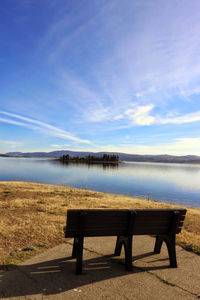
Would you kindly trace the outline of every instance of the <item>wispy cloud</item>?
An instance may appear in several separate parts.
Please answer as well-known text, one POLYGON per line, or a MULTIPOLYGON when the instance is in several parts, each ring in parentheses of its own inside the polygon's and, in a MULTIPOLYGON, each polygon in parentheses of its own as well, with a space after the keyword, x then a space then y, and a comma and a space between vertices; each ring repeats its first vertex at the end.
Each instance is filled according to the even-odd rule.
POLYGON ((61 145, 55 144, 51 144, 50 147, 57 148, 61 148, 63 146, 61 145))
MULTIPOLYGON (((39 51, 43 50, 47 50, 49 54, 48 54, 47 58, 49 62, 56 62, 66 51, 78 39, 83 35, 89 31, 91 27, 96 28, 96 25, 101 18, 105 11, 105 14, 110 5, 105 2, 107 1, 101 1, 101 5, 94 2, 88 5, 93 8, 93 11, 89 9, 85 3, 75 2, 71 5, 63 1, 62 5, 60 9, 57 6, 57 17, 48 29, 39 47, 39 51)), ((92 36, 95 31, 91 31, 92 36)))
POLYGON ((34 128, 27 124, 22 122, 17 121, 10 119, 0 117, 0 122, 10 124, 19 126, 28 127, 34 129, 36 129, 36 127, 34 128))
POLYGON ((160 117, 159 123, 162 124, 178 124, 176 125, 181 124, 190 123, 200 121, 200 111, 195 111, 197 112, 187 114, 180 116, 178 116, 170 118, 165 118, 161 119, 160 117))
POLYGON ((70 145, 68 144, 51 144, 50 147, 54 148, 65 149, 66 147, 70 147, 70 145))
POLYGON ((146 5, 144 1, 136 5, 135 1, 128 3, 128 10, 123 8, 119 1, 111 1, 112 5, 97 6, 97 12, 101 8, 101 14, 95 14, 94 19, 91 15, 88 23, 87 18, 88 14, 86 7, 82 7, 80 19, 86 21, 77 23, 73 20, 73 31, 68 34, 64 33, 69 30, 70 24, 69 20, 65 15, 51 26, 45 39, 45 43, 48 47, 57 35, 61 38, 55 43, 52 49, 57 62, 66 60, 65 51, 73 57, 71 48, 77 49, 77 40, 85 40, 85 34, 90 32, 90 40, 82 49, 83 53, 78 53, 80 67, 84 67, 84 74, 80 74, 76 64, 72 75, 69 68, 67 72, 65 67, 60 69, 59 80, 67 95, 73 95, 76 101, 68 99, 79 113, 80 119, 87 122, 104 122, 108 120, 127 120, 121 116, 134 103, 139 103, 138 110, 126 115, 133 120, 132 124, 139 125, 150 125, 159 122, 150 114, 151 105, 158 106, 164 102, 168 103, 170 98, 179 97, 176 101, 185 101, 185 97, 200 93, 198 86, 198 79, 200 75, 200 65, 197 54, 200 50, 199 27, 199 14, 197 8, 199 6, 196 1, 194 7, 189 6, 185 1, 183 6, 178 3, 173 4, 173 11, 170 4, 166 4, 164 11, 160 2, 156 1, 146 5), (112 36, 112 43, 100 43, 97 58, 92 51, 92 45, 99 42, 97 38, 112 36), (133 26, 132 20, 135 9, 137 9, 137 17, 134 22, 139 26, 133 26), (119 10, 115 8, 120 6, 124 13, 119 15, 119 10), (188 19, 189 12, 194 16, 193 20, 188 19), (91 31, 91 26, 94 22, 95 30, 91 31), (158 18, 154 15, 157 10, 159 11, 158 18), (87 61, 87 54, 92 60, 87 61), (122 22, 125 17, 128 22, 122 22), (149 111, 142 110, 149 107, 149 111), (70 40, 71 46, 67 47, 70 40), (148 21, 145 15, 149 16, 148 21), (142 20, 142 26, 139 25, 142 20))
MULTIPOLYGON (((127 22, 122 23, 120 29, 121 35, 113 34, 117 41, 113 41, 112 55, 105 60, 97 69, 96 74, 104 90, 120 103, 123 101, 129 105, 131 101, 134 101, 134 97, 140 100, 142 104, 148 104, 152 102, 156 105, 164 102, 168 103, 170 98, 179 97, 178 101, 185 101, 183 94, 189 96, 200 93, 199 88, 200 64, 197 53, 200 53, 200 46, 199 31, 200 27, 199 18, 199 11, 200 7, 198 1, 193 2, 194 6, 185 1, 173 3, 169 1, 164 10, 160 1, 155 1, 147 4, 142 0, 138 6, 137 16, 135 22, 138 26, 130 26, 127 31, 127 27, 131 19, 127 18, 127 22), (155 19, 155 11, 159 12, 155 19), (194 19, 190 19, 189 15, 193 15, 194 19), (148 19, 144 17, 148 15, 148 19), (143 20, 141 26, 140 21, 143 20)), ((120 21, 120 15, 115 16, 115 22, 120 21)), ((130 11, 134 5, 129 4, 130 11)), ((109 31, 113 31, 112 27, 109 31)))
POLYGON ((22 146, 22 143, 17 141, 4 140, 0 140, 0 143, 1 147, 5 147, 10 149, 14 149, 18 147, 22 146))
POLYGON ((149 94, 153 93, 157 92, 156 91, 155 87, 152 87, 147 90, 137 92, 136 95, 137 98, 142 98, 147 95, 149 96, 149 94))
POLYGON ((0 122, 2 122, 14 125, 21 126, 42 132, 46 134, 59 137, 65 139, 71 140, 76 142, 90 144, 91 142, 87 140, 78 138, 79 137, 74 136, 68 132, 56 127, 41 121, 36 120, 16 114, 8 112, 2 111, 0 111, 0 114, 5 115, 11 117, 11 119, 1 118, 0 117, 0 122), (14 119, 21 120, 25 121, 23 122, 19 122, 14 119))

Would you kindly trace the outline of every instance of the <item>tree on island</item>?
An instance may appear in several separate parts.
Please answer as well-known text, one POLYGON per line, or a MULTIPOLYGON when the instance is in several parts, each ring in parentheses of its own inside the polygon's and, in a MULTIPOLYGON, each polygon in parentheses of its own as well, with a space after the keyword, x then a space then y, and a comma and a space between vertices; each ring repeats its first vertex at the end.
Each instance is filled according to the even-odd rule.
POLYGON ((89 155, 84 157, 74 156, 76 157, 71 157, 67 154, 60 157, 60 160, 64 162, 95 162, 108 163, 119 162, 119 156, 117 155, 111 154, 113 155, 103 154, 103 156, 97 156, 89 155))

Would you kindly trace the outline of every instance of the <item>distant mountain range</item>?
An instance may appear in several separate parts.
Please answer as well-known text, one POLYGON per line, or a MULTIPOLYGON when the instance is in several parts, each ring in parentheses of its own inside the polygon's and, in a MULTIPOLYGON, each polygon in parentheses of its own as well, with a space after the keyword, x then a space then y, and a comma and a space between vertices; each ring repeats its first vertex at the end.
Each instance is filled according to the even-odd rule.
POLYGON ((152 162, 173 163, 200 163, 200 156, 190 155, 183 156, 161 155, 143 155, 129 154, 114 152, 100 152, 96 153, 92 152, 81 152, 65 150, 59 150, 61 151, 43 152, 29 152, 25 153, 21 152, 9 152, 5 154, 0 155, 0 156, 4 156, 29 157, 35 157, 58 158, 64 155, 76 156, 83 157, 88 155, 99 156, 103 155, 104 153, 112 155, 110 154, 118 155, 120 161, 144 162, 152 162))

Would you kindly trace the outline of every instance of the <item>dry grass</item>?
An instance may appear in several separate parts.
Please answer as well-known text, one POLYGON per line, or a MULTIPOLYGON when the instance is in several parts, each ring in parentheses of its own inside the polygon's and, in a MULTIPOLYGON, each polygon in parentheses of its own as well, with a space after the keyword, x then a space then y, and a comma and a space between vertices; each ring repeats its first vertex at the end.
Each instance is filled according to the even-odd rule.
MULTIPOLYGON (((126 208, 130 209, 139 208, 175 208, 177 206, 125 196, 98 192, 68 187, 50 185, 26 182, 0 182, 0 263, 5 264, 16 263, 31 255, 65 241, 63 235, 63 227, 66 222, 66 217, 67 209, 76 208, 126 208)), ((188 208, 187 215, 182 232, 177 237, 177 242, 189 250, 200 253, 200 209, 188 208)))

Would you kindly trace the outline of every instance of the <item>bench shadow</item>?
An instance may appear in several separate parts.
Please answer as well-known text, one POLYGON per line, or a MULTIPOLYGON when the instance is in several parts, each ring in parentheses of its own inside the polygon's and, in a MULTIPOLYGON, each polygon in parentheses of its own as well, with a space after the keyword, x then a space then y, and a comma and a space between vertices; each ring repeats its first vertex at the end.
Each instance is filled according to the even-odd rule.
MULTIPOLYGON (((170 265, 162 266, 134 267, 132 272, 125 271, 123 263, 123 259, 117 258, 112 255, 107 255, 105 256, 97 257, 83 261, 83 275, 75 275, 75 259, 68 257, 46 261, 40 263, 29 265, 23 265, 16 267, 16 269, 9 271, 3 271, 3 269, 8 268, 9 270, 9 266, 0 266, 0 291, 0 296, 5 298, 40 294, 43 295, 55 295, 67 291, 80 288, 80 287, 104 280, 124 276, 131 274, 132 275, 150 270, 167 269, 170 265)), ((139 259, 153 255, 153 251, 148 253, 132 257, 133 261, 139 259)))

